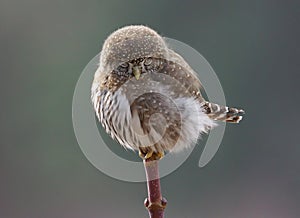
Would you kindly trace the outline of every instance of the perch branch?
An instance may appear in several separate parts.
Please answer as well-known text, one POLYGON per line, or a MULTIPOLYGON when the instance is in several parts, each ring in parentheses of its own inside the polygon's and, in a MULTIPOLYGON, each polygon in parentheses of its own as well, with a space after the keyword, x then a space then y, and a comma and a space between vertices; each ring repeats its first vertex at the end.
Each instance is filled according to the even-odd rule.
POLYGON ((163 218, 164 216, 164 210, 166 206, 167 202, 165 198, 162 197, 160 183, 158 164, 159 160, 151 160, 147 159, 143 161, 145 169, 147 182, 148 198, 146 198, 144 204, 147 209, 148 209, 149 215, 150 218, 163 218))

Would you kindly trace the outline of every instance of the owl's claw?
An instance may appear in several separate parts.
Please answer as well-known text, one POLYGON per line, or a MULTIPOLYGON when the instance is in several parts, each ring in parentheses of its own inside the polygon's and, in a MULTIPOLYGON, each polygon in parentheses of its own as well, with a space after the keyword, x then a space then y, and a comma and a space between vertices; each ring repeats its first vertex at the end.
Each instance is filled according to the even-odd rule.
POLYGON ((149 150, 151 151, 148 151, 144 157, 145 160, 150 159, 153 155, 154 151, 153 153, 153 150, 149 150))
POLYGON ((142 159, 146 160, 152 157, 153 153, 153 150, 151 149, 147 149, 147 151, 146 151, 141 148, 139 150, 139 155, 142 159))
POLYGON ((144 160, 159 160, 163 158, 164 156, 164 152, 162 151, 155 152, 151 149, 150 148, 148 149, 139 148, 139 156, 144 160))
POLYGON ((162 159, 164 156, 164 152, 162 151, 163 152, 159 152, 155 153, 158 158, 158 160, 162 159))

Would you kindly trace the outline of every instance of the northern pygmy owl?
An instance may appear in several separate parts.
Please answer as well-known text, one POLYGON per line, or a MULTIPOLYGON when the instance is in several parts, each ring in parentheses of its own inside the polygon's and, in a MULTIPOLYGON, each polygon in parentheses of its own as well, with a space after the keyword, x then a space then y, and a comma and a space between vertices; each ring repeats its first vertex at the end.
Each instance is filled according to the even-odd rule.
POLYGON ((99 66, 95 74, 91 94, 92 101, 97 117, 108 134, 126 148, 138 150, 141 157, 145 159, 160 159, 166 151, 178 151, 188 147, 196 142, 201 133, 205 133, 215 126, 215 120, 237 123, 242 119, 243 110, 222 106, 206 101, 201 94, 201 83, 193 70, 181 56, 168 47, 163 38, 156 31, 141 25, 123 27, 113 33, 105 40, 101 53, 99 66))

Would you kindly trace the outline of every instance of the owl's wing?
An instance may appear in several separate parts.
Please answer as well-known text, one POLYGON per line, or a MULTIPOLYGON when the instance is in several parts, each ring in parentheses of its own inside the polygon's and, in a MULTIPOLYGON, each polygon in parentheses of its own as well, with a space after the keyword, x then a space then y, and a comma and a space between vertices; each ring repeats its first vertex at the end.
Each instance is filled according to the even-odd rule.
POLYGON ((174 97, 193 97, 201 102, 204 101, 200 91, 202 87, 201 83, 197 75, 193 70, 181 56, 174 52, 174 51, 170 50, 170 53, 167 59, 159 58, 154 59, 154 62, 160 62, 152 65, 161 66, 151 71, 152 73, 146 75, 151 76, 151 81, 157 81, 161 86, 159 87, 170 87, 171 92, 170 95, 174 97))
POLYGON ((165 65, 171 67, 171 70, 166 71, 175 78, 178 79, 179 83, 184 85, 185 90, 181 90, 181 92, 188 92, 192 96, 193 96, 201 102, 204 111, 211 119, 216 120, 228 122, 237 123, 242 119, 242 115, 245 112, 241 109, 233 108, 225 106, 220 105, 206 101, 202 96, 200 92, 202 85, 195 72, 181 56, 169 48, 169 58, 166 60, 167 64, 165 65), (174 66, 175 70, 172 70, 174 66))
POLYGON ((194 76, 194 79, 198 80, 200 88, 202 87, 201 83, 198 77, 197 78, 197 73, 192 69, 182 56, 177 53, 171 49, 168 49, 168 60, 172 61, 173 62, 177 63, 181 66, 185 68, 188 72, 194 76))

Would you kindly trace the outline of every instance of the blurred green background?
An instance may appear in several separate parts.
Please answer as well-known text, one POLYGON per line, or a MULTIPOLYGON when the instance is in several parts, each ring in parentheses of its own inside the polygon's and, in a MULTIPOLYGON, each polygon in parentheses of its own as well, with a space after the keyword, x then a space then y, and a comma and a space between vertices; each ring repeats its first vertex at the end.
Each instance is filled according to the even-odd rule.
POLYGON ((146 196, 146 187, 144 183, 130 183, 115 180, 103 174, 91 165, 80 150, 73 131, 71 113, 72 98, 75 85, 85 65, 100 51, 103 41, 114 30, 128 24, 145 24, 155 29, 162 35, 185 42, 200 52, 210 63, 219 77, 226 95, 228 105, 240 106, 246 110, 246 117, 240 125, 228 125, 220 149, 212 161, 204 168, 198 168, 198 161, 203 148, 200 144, 185 163, 172 174, 162 179, 163 194, 169 201, 165 217, 174 218, 300 218, 300 182, 299 109, 300 29, 300 1, 261 0, 199 1, 105 1, 88 0, 84 1, 32 0, 0 0, 0 95, 1 101, 0 144, 0 218, 81 218, 120 217, 133 218, 148 217, 142 202, 146 196))

